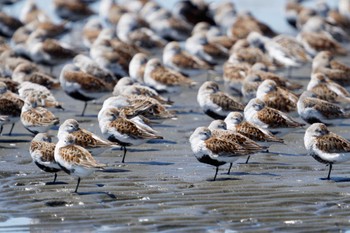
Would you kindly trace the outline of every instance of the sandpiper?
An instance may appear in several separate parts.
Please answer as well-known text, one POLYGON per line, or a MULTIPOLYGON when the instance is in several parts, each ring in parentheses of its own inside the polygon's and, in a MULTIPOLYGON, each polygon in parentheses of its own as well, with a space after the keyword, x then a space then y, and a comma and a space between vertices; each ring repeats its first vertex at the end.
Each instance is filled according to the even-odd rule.
POLYGON ((249 122, 257 125, 265 129, 269 128, 294 128, 303 126, 304 124, 298 122, 294 120, 286 114, 276 109, 268 107, 266 105, 264 102, 256 98, 250 100, 244 110, 244 115, 245 119, 249 122))
POLYGON ((192 134, 189 139, 191 146, 192 151, 199 162, 208 164, 216 167, 216 171, 213 179, 215 182, 219 168, 219 167, 227 163, 233 163, 238 159, 243 156, 247 156, 251 151, 245 149, 244 147, 237 143, 232 142, 228 140, 222 139, 216 137, 212 137, 211 132, 208 128, 204 127, 198 127, 192 134))
POLYGON ((325 124, 319 123, 314 123, 306 130, 304 138, 304 144, 307 151, 309 155, 319 162, 328 165, 329 167, 327 178, 325 178, 329 180, 332 169, 333 164, 344 162, 350 160, 350 142, 346 139, 334 133, 329 131, 325 124))
POLYGON ((217 83, 210 81, 206 81, 208 82, 203 83, 198 92, 197 96, 197 100, 200 106, 204 112, 209 116, 215 119, 223 119, 232 111, 243 111, 245 106, 238 102, 231 96, 225 93, 220 91, 217 83))
POLYGON ((62 68, 60 76, 60 82, 61 86, 66 93, 73 98, 80 100, 85 102, 84 107, 81 116, 84 116, 88 101, 100 98, 106 94, 111 91, 110 87, 102 80, 82 71, 77 67, 71 64, 67 64, 62 68))
POLYGON ((66 135, 65 137, 61 137, 56 145, 54 152, 54 156, 55 160, 59 165, 62 169, 64 171, 68 174, 79 178, 74 192, 77 193, 81 178, 88 176, 94 172, 94 171, 103 169, 106 165, 97 162, 89 152, 89 151, 82 147, 75 144, 75 140, 74 136, 70 135, 66 135))
POLYGON ((124 163, 127 150, 126 147, 134 145, 136 146, 144 143, 152 139, 164 139, 157 132, 143 122, 140 118, 134 119, 128 119, 120 116, 120 111, 116 108, 108 108, 103 112, 101 117, 99 121, 100 128, 102 133, 109 141, 117 143, 122 146, 124 152, 122 160, 122 163, 124 163))
POLYGON ((75 144, 83 147, 89 151, 93 156, 98 155, 109 149, 113 148, 118 147, 118 145, 104 140, 95 134, 85 129, 81 128, 78 122, 74 119, 68 119, 60 125, 57 136, 59 138, 64 137, 67 135, 65 134, 70 134, 74 136, 75 138, 75 144))
POLYGON ((57 172, 61 171, 61 168, 55 160, 54 155, 55 145, 56 144, 51 142, 51 138, 48 134, 44 133, 38 133, 32 140, 30 146, 29 151, 34 163, 42 170, 46 172, 53 173, 54 173, 54 178, 53 183, 57 182, 56 181, 57 176, 57 172))

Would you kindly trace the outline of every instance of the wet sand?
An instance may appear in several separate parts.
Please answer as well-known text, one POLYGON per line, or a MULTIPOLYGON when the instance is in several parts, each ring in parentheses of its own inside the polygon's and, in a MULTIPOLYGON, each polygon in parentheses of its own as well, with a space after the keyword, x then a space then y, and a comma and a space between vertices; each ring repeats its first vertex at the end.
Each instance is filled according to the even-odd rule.
MULTIPOLYGON (((253 232, 272 231, 336 231, 350 228, 349 206, 350 184, 349 163, 334 165, 331 181, 320 179, 327 175, 328 168, 306 155, 303 143, 304 129, 292 130, 284 136, 286 145, 272 145, 269 153, 253 155, 249 164, 243 164, 243 159, 234 165, 230 175, 226 174, 228 166, 221 166, 217 181, 213 182, 214 168, 198 162, 192 154, 188 140, 189 136, 196 127, 209 125, 211 119, 202 113, 196 101, 198 86, 193 89, 185 89, 181 95, 172 97, 175 103, 172 109, 178 111, 178 120, 167 120, 162 124, 154 127, 164 136, 165 141, 158 141, 131 148, 128 152, 125 164, 121 164, 121 150, 116 150, 107 152, 97 157, 98 161, 110 164, 107 169, 82 180, 78 194, 73 193, 77 180, 63 173, 58 174, 58 184, 51 184, 54 175, 40 171, 32 162, 28 150, 29 143, 32 137, 20 123, 16 124, 13 137, 7 136, 8 126, 4 129, 5 134, 0 139, 0 176, 1 184, 0 231, 6 232, 14 230, 39 232, 62 231, 103 231, 138 232, 142 231, 185 232, 230 232, 230 230, 253 232)), ((85 117, 78 116, 84 104, 68 97, 61 90, 54 94, 64 103, 65 111, 55 110, 61 121, 70 118, 76 118, 84 128, 100 134, 96 117, 101 105, 101 100, 89 105, 85 117)), ((350 139, 350 120, 346 120, 341 124, 330 129, 350 139)), ((310 65, 295 72, 296 80, 306 84, 311 69, 310 65)), ((206 80, 204 76, 193 78, 200 84, 206 80)), ((51 129, 50 134, 54 135, 58 132, 51 129)))

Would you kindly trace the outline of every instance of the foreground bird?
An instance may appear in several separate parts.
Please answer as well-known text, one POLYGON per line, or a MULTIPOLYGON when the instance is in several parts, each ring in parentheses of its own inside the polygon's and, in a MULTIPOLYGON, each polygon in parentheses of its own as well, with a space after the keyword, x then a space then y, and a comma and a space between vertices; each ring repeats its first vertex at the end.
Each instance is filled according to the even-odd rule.
POLYGON ((150 97, 158 101, 162 104, 166 104, 171 105, 173 102, 164 98, 155 90, 149 87, 145 86, 133 81, 130 77, 122 77, 115 86, 113 91, 113 95, 117 96, 120 95, 127 95, 125 96, 132 95, 137 95, 150 97))
MULTIPOLYGON (((247 150, 249 150, 251 154, 255 154, 254 153, 266 151, 268 147, 262 146, 258 144, 254 141, 247 137, 237 132, 231 131, 233 130, 228 130, 225 121, 221 120, 213 120, 208 127, 211 132, 213 137, 215 137, 233 142, 238 144, 242 146, 247 150)), ((246 163, 247 164, 250 158, 250 154, 247 158, 246 163)), ((229 169, 228 173, 229 175, 232 166, 232 162, 229 169)))
POLYGON ((2 121, 1 125, 1 129, 0 134, 2 131, 2 125, 7 124, 12 124, 11 128, 9 132, 9 135, 11 135, 15 124, 20 118, 21 112, 21 110, 24 104, 24 101, 16 94, 8 90, 7 86, 4 82, 0 82, 0 115, 2 116, 6 116, 6 120, 2 121))
POLYGON ((163 62, 166 66, 171 68, 179 72, 183 73, 187 75, 194 76, 202 73, 208 71, 208 70, 213 68, 213 67, 203 60, 199 59, 199 58, 188 53, 182 50, 179 43, 174 41, 173 42, 169 42, 165 47, 163 51, 163 62))
POLYGON ((334 103, 344 104, 346 105, 350 104, 350 93, 344 87, 337 83, 331 80, 325 75, 321 73, 315 73, 311 75, 310 83, 307 86, 307 90, 310 91, 315 94, 318 98, 334 103))
POLYGON ((54 153, 54 157, 56 161, 62 169, 64 171, 68 174, 74 176, 78 177, 78 181, 74 192, 77 193, 81 178, 88 176, 97 170, 103 169, 106 165, 97 162, 89 152, 84 148, 75 144, 75 140, 74 136, 70 135, 65 136, 60 138, 56 145, 54 153))
POLYGON ((259 86, 256 93, 256 97, 264 102, 267 106, 284 112, 288 112, 295 111, 297 107, 297 105, 298 97, 293 93, 283 89, 277 86, 276 82, 272 80, 264 80, 259 86))
POLYGON ((304 124, 295 121, 286 114, 280 111, 273 108, 267 107, 264 102, 256 98, 250 100, 244 110, 244 116, 248 122, 258 125, 264 129, 271 128, 291 128, 300 127, 304 125, 304 124))
POLYGON ((317 123, 330 123, 326 121, 335 119, 348 118, 350 117, 349 113, 345 112, 345 110, 338 105, 321 99, 316 98, 315 94, 309 91, 305 91, 300 97, 297 104, 298 113, 301 118, 305 121, 310 124, 317 123))
POLYGON ((51 137, 45 133, 38 133, 32 140, 30 146, 29 151, 34 163, 42 170, 46 172, 55 173, 53 183, 57 182, 56 181, 57 176, 57 172, 61 171, 61 167, 57 164, 54 157, 55 143, 51 143, 51 137))
POLYGON ((349 86, 350 84, 349 73, 350 75, 350 67, 345 64, 333 59, 333 56, 331 52, 327 51, 322 51, 317 54, 313 60, 312 65, 312 72, 314 73, 319 72, 326 75, 329 79, 336 82, 341 85, 345 86, 349 86))
POLYGON ((190 79, 185 77, 180 73, 165 67, 161 64, 160 60, 156 58, 153 58, 147 62, 144 73, 144 80, 145 84, 153 88, 159 92, 178 93, 180 92, 182 86, 186 86, 191 87, 195 85, 196 83, 190 79))
POLYGON ((75 144, 83 147, 89 151, 93 156, 98 155, 109 149, 117 146, 116 144, 106 141, 102 139, 98 136, 97 135, 82 128, 80 128, 79 123, 74 119, 68 119, 59 127, 58 134, 58 138, 64 137, 65 135, 70 134, 74 136, 75 138, 75 144))
POLYGON ((143 122, 140 117, 135 117, 130 119, 120 116, 120 111, 116 108, 108 108, 100 115, 99 125, 102 133, 109 141, 117 143, 122 146, 124 152, 122 160, 122 163, 124 163, 127 150, 126 148, 127 146, 138 145, 142 144, 152 139, 164 139, 157 132, 143 122))
POLYGON ((281 138, 279 138, 274 135, 269 131, 255 124, 245 121, 243 121, 243 114, 239 112, 232 112, 225 118, 225 122, 226 124, 228 129, 241 134, 255 141, 260 142, 267 142, 271 143, 275 142, 278 143, 282 143, 285 141, 281 138))
POLYGON ((83 110, 81 116, 84 116, 85 111, 87 106, 87 102, 101 97, 111 90, 109 86, 102 80, 94 76, 87 73, 82 72, 79 68, 71 64, 66 64, 63 68, 61 72, 59 80, 64 91, 70 96, 75 99, 77 99, 85 102, 83 110))
POLYGON ((27 130, 34 134, 47 132, 53 125, 55 125, 59 124, 59 119, 51 112, 45 108, 41 107, 37 107, 37 103, 36 99, 30 96, 28 97, 27 97, 22 108, 21 114, 20 118, 23 125, 27 130))
POLYGON ((344 162, 350 159, 350 141, 336 134, 329 131, 325 124, 319 123, 312 124, 306 131, 304 138, 304 144, 307 151, 314 159, 321 163, 327 164, 329 166, 329 170, 327 178, 329 181, 333 163, 334 164, 344 162))
POLYGON ((228 140, 222 139, 216 137, 212 137, 211 132, 208 128, 204 127, 198 127, 192 134, 189 139, 191 146, 192 151, 199 162, 205 163, 216 167, 216 171, 213 179, 215 182, 219 167, 227 163, 232 163, 236 161, 240 157, 248 155, 250 151, 245 149, 244 147, 237 143, 232 142, 228 140))
POLYGON ((203 83, 198 92, 197 99, 198 102, 203 111, 209 116, 215 119, 224 119, 230 112, 235 111, 243 111, 244 107, 242 104, 237 102, 234 98, 223 92, 219 91, 219 87, 217 83, 210 81, 206 81, 208 82, 203 83))

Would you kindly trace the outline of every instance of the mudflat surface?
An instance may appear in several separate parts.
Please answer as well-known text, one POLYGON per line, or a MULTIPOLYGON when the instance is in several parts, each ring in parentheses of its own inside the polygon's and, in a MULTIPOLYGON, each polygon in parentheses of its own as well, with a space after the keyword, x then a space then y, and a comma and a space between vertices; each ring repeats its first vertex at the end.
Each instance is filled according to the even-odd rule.
MULTIPOLYGON (((207 126, 212 120, 202 113, 196 101, 197 87, 190 89, 186 89, 178 96, 171 97, 176 102, 171 109, 178 111, 178 120, 166 120, 163 124, 154 126, 164 137, 165 141, 156 141, 136 147, 131 147, 127 154, 126 163, 121 165, 121 150, 107 151, 95 159, 110 164, 105 171, 95 173, 81 182, 78 194, 73 193, 76 183, 75 178, 59 172, 57 184, 51 184, 54 175, 40 171, 32 162, 28 150, 32 135, 26 131, 20 123, 16 124, 13 137, 6 135, 8 128, 4 130, 5 134, 0 139, 0 178, 1 182, 0 231, 20 230, 25 231, 62 231, 66 229, 73 231, 154 231, 177 232, 185 231, 198 232, 223 232, 227 230, 252 231, 341 230, 349 229, 350 185, 349 163, 335 165, 331 181, 320 179, 327 175, 328 168, 306 155, 303 143, 304 129, 291 130, 284 137, 286 145, 271 145, 269 153, 253 155, 249 164, 244 164, 244 158, 234 165, 230 175, 226 174, 228 166, 221 166, 217 181, 213 182, 214 168, 198 162, 192 154, 188 139, 193 130, 198 126, 207 126)), ((62 122, 69 118, 76 118, 83 127, 100 135, 96 116, 101 106, 102 100, 89 104, 85 117, 79 117, 83 104, 68 97, 60 90, 55 93, 58 99, 64 103, 65 111, 54 110, 62 122)), ((340 124, 329 128, 333 131, 350 139, 350 120, 345 120, 340 124)), ((311 67, 307 66, 294 72, 295 79, 305 84, 308 80, 311 67)), ((207 80, 205 76, 193 78, 200 84, 207 80)), ((57 130, 50 130, 51 135, 56 135, 57 130)), ((296 113, 291 114, 299 120, 296 113)), ((219 82, 224 90, 223 83, 219 82)))

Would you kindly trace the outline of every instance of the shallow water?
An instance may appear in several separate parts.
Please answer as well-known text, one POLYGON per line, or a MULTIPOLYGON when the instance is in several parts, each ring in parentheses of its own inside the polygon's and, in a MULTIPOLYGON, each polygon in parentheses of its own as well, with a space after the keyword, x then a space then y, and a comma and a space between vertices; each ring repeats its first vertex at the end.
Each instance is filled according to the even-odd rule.
MULTIPOLYGON (((207 79, 203 76, 194 78, 199 84, 195 89, 185 89, 181 95, 172 98, 175 102, 173 109, 178 111, 178 120, 169 120, 155 127, 166 138, 165 142, 159 141, 131 148, 127 155, 125 164, 121 164, 121 151, 115 150, 99 155, 96 159, 109 165, 107 169, 82 180, 79 188, 80 194, 72 193, 76 184, 76 179, 59 172, 57 184, 51 184, 53 175, 40 171, 32 162, 28 150, 29 143, 32 137, 19 123, 15 126, 13 137, 3 135, 0 140, 0 231, 5 232, 17 231, 24 232, 97 232, 146 232, 238 232, 302 231, 307 232, 334 231, 347 231, 350 227, 350 184, 349 163, 334 165, 331 181, 320 179, 327 175, 328 168, 306 155, 303 143, 304 129, 293 130, 284 136, 287 145, 272 145, 269 153, 253 155, 249 164, 243 164, 243 159, 234 165, 230 175, 226 174, 228 166, 221 166, 217 181, 213 182, 214 168, 198 162, 192 155, 188 139, 194 128, 209 124, 211 119, 203 114, 196 102, 196 93, 199 85, 207 79)), ((64 103, 65 111, 55 111, 62 121, 68 118, 75 118, 80 121, 82 127, 100 134, 96 119, 102 100, 88 105, 87 117, 79 117, 83 104, 66 96, 61 90, 54 94, 64 103)), ((340 125, 332 126, 331 130, 350 139, 350 120, 346 120, 340 125)), ((295 71, 294 76, 305 85, 308 80, 311 69, 310 65, 295 71)), ((349 57, 342 60, 350 65, 349 57)), ((61 69, 55 68, 56 74, 61 69)), ((5 127, 4 133, 9 130, 5 127)), ((53 135, 57 132, 52 130, 53 135)))

